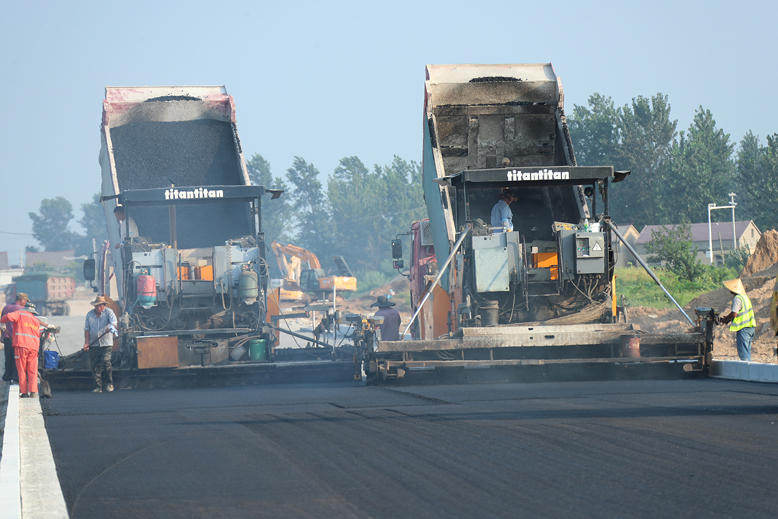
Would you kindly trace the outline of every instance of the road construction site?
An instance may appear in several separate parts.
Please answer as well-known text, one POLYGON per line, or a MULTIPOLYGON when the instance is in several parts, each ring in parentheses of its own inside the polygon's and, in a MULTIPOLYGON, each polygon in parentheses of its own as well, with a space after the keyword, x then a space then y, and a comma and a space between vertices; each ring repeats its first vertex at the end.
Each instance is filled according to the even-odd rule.
MULTIPOLYGON (((428 215, 391 243, 393 265, 400 274, 389 284, 360 294, 342 256, 336 272, 325 272, 315 254, 292 244, 268 243, 261 223, 266 202, 284 195, 281 190, 251 185, 237 129, 234 101, 224 87, 106 87, 101 130, 102 198, 109 239, 84 265, 84 277, 119 318, 112 354, 115 392, 92 393, 92 376, 84 354, 83 320, 94 294, 82 293, 65 314, 47 318, 61 329, 54 346, 63 354, 57 366, 41 371, 54 395, 40 401, 65 505, 71 517, 124 516, 204 517, 375 517, 628 516, 687 515, 768 517, 777 499, 744 482, 760 470, 771 481, 778 471, 775 456, 761 447, 774 438, 778 388, 776 370, 747 370, 771 362, 775 333, 768 320, 778 264, 778 232, 765 233, 742 276, 759 322, 752 363, 733 362, 733 340, 718 319, 732 300, 727 290, 711 291, 682 308, 620 234, 609 216, 609 185, 629 181, 630 171, 577 166, 565 117, 563 87, 550 63, 509 65, 427 65, 425 83, 422 181, 428 215), (672 311, 627 307, 618 302, 613 244, 620 239, 676 306, 672 311), (384 317, 374 315, 378 296, 387 297, 401 314, 399 341, 383 335, 384 317), (268 258, 271 246, 285 279, 271 280, 268 258), (516 203, 514 219, 500 217, 500 204, 516 203)), ((21 415, 38 412, 38 400, 21 403, 6 385, 8 409, 21 415)))
MULTIPOLYGON (((223 86, 106 87, 101 130, 102 202, 110 241, 84 263, 84 276, 119 318, 113 356, 120 387, 143 387, 163 381, 197 385, 247 382, 254 377, 314 376, 314 372, 343 368, 355 383, 393 383, 412 373, 432 370, 460 375, 468 369, 520 370, 535 375, 580 368, 612 373, 626 363, 703 374, 710 368, 712 327, 717 318, 715 309, 680 310, 694 331, 690 333, 651 333, 627 323, 613 288, 614 262, 613 239, 624 240, 609 219, 609 185, 626 180, 630 173, 607 166, 577 167, 566 120, 562 83, 550 63, 502 65, 427 65, 425 82, 423 187, 428 217, 412 223, 404 245, 411 247, 409 265, 405 268, 402 238, 391 243, 394 268, 409 280, 407 287, 398 285, 395 294, 409 294, 410 318, 398 338, 396 331, 382 336, 383 319, 338 298, 358 288, 344 257, 335 257, 340 273, 325 272, 315 253, 293 244, 270 243, 264 232, 262 215, 284 191, 251 184, 237 128, 235 102, 223 86), (516 221, 487 222, 496 198, 506 198, 517 207, 516 221), (284 279, 271 280, 268 257, 271 245, 284 279), (308 303, 288 308, 286 302, 300 300, 303 293, 308 303)), ((83 387, 91 382, 88 367, 74 352, 47 374, 54 388, 83 387)))

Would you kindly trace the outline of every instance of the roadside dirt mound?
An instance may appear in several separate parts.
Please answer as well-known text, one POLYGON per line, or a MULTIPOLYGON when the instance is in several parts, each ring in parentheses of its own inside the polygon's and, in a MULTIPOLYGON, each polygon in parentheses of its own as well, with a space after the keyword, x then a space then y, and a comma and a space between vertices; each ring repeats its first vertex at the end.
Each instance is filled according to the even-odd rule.
MULTIPOLYGON (((689 311, 693 311, 695 307, 710 307, 722 312, 730 307, 733 297, 729 290, 724 287, 723 287, 701 295, 694 299, 686 306, 685 310, 689 311)), ((758 305, 751 294, 765 286, 773 287, 775 277, 764 276, 742 277, 741 279, 752 302, 753 306, 758 305)), ((768 296, 768 304, 771 293, 768 296)))
POLYGON ((778 271, 778 231, 774 230, 767 230, 761 237, 747 263, 739 277, 753 276, 757 274, 762 275, 775 276, 778 271))

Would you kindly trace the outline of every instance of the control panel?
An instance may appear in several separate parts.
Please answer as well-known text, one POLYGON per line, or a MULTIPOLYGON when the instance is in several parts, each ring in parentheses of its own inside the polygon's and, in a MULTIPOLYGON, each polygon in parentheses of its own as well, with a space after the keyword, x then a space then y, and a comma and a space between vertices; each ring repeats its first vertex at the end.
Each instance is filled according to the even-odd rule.
POLYGON ((606 267, 606 252, 605 233, 599 232, 575 232, 575 270, 576 274, 604 274, 606 267))

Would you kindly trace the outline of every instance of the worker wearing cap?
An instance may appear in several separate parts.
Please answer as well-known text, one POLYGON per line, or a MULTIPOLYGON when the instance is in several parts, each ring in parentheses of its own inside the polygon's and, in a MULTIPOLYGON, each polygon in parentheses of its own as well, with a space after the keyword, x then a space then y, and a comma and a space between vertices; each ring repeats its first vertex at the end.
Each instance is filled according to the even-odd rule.
POLYGON ((38 397, 38 354, 40 346, 40 323, 37 318, 37 312, 34 304, 27 302, 23 308, 0 317, 0 323, 13 322, 13 345, 19 382, 20 397, 38 397))
POLYGON ((117 320, 115 313, 107 306, 107 302, 104 296, 99 296, 90 303, 94 308, 86 316, 84 332, 85 341, 83 349, 89 353, 95 386, 94 393, 102 393, 102 371, 105 370, 107 374, 107 381, 106 390, 109 392, 113 391, 111 358, 113 342, 113 337, 116 332, 117 320))
POLYGON ((138 237, 138 229, 136 224, 132 218, 127 216, 124 207, 118 204, 114 209, 114 214, 119 224, 120 239, 120 243, 116 244, 114 248, 118 248, 124 244, 125 238, 130 237, 138 237), (127 221, 127 226, 124 225, 125 218, 127 221))
MULTIPOLYGON (((5 361, 5 371, 2 380, 8 382, 14 381, 18 380, 13 343, 13 324, 10 320, 2 329, 2 333, 5 361)), ((29 299, 26 293, 20 292, 16 294, 15 302, 4 306, 1 316, 5 316, 10 313, 23 309, 29 299)))
POLYGON ((509 206, 512 202, 518 200, 509 188, 504 188, 501 192, 498 202, 493 207, 491 211, 491 226, 494 228, 502 228, 502 231, 498 230, 495 232, 513 231, 512 212, 509 206))
POLYGON ((726 280, 723 284, 731 293, 734 296, 731 307, 731 313, 721 319, 722 324, 732 323, 730 326, 730 331, 736 332, 737 349, 740 360, 745 361, 750 361, 751 355, 751 344, 754 334, 756 326, 756 322, 752 305, 750 300, 746 294, 745 287, 740 279, 726 280))

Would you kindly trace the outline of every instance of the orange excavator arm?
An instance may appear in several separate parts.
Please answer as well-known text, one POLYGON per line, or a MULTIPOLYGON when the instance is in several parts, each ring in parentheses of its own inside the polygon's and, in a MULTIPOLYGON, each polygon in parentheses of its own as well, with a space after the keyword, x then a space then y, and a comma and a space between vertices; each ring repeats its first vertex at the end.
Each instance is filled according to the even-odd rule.
POLYGON ((285 245, 275 241, 271 243, 271 245, 279 263, 279 267, 283 272, 287 267, 282 265, 282 261, 284 265, 288 265, 286 259, 283 254, 298 258, 303 262, 307 264, 309 269, 320 269, 321 266, 317 256, 312 252, 297 246, 289 244, 285 245))
POLYGON ((317 256, 312 252, 301 247, 289 244, 284 245, 274 240, 271 244, 279 266, 285 277, 285 285, 298 291, 302 285, 302 290, 315 293, 336 289, 340 291, 356 291, 357 280, 349 271, 348 275, 336 276, 324 276, 317 256), (297 269, 301 267, 301 262, 303 268, 298 274, 297 269), (291 256, 291 261, 287 260, 286 255, 291 256))

